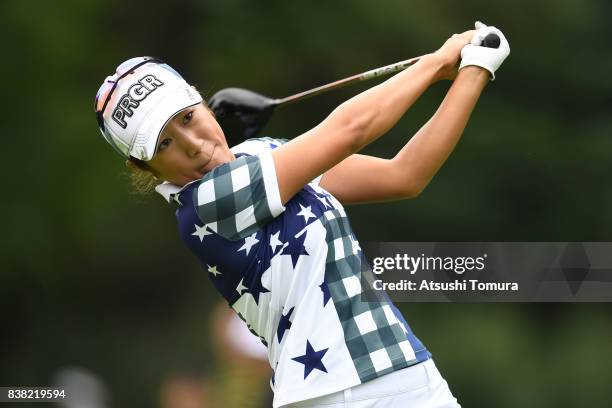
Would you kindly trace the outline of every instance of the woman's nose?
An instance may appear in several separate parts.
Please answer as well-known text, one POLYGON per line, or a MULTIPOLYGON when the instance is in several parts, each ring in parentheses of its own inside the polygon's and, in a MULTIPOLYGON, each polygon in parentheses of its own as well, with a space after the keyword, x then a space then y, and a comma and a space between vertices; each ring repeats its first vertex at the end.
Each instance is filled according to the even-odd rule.
POLYGON ((204 140, 196 135, 196 134, 191 132, 184 135, 183 139, 184 147, 189 156, 196 156, 201 153, 204 140))

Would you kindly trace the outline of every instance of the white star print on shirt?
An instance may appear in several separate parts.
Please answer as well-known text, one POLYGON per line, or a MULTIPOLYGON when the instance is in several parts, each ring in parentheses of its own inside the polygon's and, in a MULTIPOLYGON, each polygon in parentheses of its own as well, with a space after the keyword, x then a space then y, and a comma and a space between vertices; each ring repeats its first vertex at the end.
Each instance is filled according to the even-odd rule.
POLYGON ((241 293, 247 289, 247 287, 243 285, 243 279, 241 279, 236 290, 240 296, 241 295, 243 294, 241 293))
POLYGON ((248 255, 252 247, 260 241, 256 238, 256 232, 250 236, 245 238, 245 242, 241 248, 240 247, 238 251, 244 250, 246 251, 246 255, 248 255))
POLYGON ((277 246, 283 246, 286 244, 279 240, 280 231, 279 231, 272 235, 271 236, 270 245, 272 248, 273 253, 277 251, 276 250, 277 246))
POLYGON ((331 207, 331 206, 328 202, 326 198, 326 197, 317 196, 317 199, 324 204, 325 208, 329 207, 330 209, 331 207))
POLYGON ((208 231, 207 230, 207 225, 201 226, 196 225, 198 224, 194 224, 195 228, 196 228, 192 235, 196 236, 201 240, 199 241, 203 242, 203 237, 207 235, 211 235, 212 233, 208 231))
POLYGON ((309 206, 305 207, 300 204, 299 204, 301 209, 302 210, 295 215, 301 216, 305 217, 304 218, 305 223, 308 223, 308 219, 311 218, 316 218, 316 216, 312 213, 311 208, 311 206, 309 206))
POLYGON ((221 272, 217 270, 217 266, 215 265, 213 266, 207 265, 208 268, 208 272, 212 274, 212 275, 216 277, 217 276, 222 274, 221 272))

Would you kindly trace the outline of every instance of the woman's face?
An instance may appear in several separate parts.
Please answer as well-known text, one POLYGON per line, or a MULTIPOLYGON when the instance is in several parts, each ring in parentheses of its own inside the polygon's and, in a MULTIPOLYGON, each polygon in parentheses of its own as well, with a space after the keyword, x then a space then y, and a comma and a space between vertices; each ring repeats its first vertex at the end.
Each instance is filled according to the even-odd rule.
POLYGON ((223 131, 209 110, 202 103, 185 109, 177 114, 168 122, 159 138, 156 152, 153 158, 147 163, 153 170, 157 178, 182 186, 194 180, 199 179, 206 173, 215 167, 235 159, 227 144, 223 131))

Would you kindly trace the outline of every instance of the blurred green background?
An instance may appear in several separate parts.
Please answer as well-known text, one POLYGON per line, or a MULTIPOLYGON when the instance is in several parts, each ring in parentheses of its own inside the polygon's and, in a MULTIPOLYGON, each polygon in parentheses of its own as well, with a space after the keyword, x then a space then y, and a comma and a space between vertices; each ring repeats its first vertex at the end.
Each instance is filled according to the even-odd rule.
MULTIPOLYGON (((132 194, 122 161, 97 132, 92 100, 99 85, 118 63, 132 56, 153 55, 168 61, 207 97, 223 87, 240 86, 277 98, 363 71, 435 50, 451 34, 470 29, 476 18, 504 30, 513 51, 483 95, 457 149, 424 193, 417 200, 349 207, 353 227, 361 241, 612 241, 612 137, 612 50, 612 2, 602 0, 468 1, 392 1, 338 0, 331 2, 218 0, 184 1, 6 1, 0 5, 0 36, 3 45, 1 119, 6 149, 2 159, 2 272, 0 276, 0 385, 47 385, 60 367, 77 366, 93 371, 107 384, 112 407, 157 406, 160 382, 168 372, 182 367, 214 374, 209 321, 210 308, 220 300, 199 265, 178 238, 173 209, 158 196, 140 197, 132 194)), ((610 407, 611 392, 612 306, 605 304, 401 304, 401 308, 417 334, 426 344, 464 407, 610 407)), ((277 111, 263 135, 291 138, 315 125, 342 101, 374 84, 370 82, 315 98, 277 111)), ((437 108, 450 84, 441 82, 432 87, 393 129, 365 152, 390 158, 437 108)))

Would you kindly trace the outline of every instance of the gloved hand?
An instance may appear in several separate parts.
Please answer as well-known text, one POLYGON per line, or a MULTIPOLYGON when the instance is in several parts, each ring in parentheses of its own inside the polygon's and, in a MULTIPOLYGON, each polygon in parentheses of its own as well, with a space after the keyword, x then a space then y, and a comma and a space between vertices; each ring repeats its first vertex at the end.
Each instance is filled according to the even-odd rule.
POLYGON ((481 67, 489 71, 491 75, 491 81, 495 80, 495 71, 499 68, 510 52, 509 44, 502 32, 494 26, 488 26, 478 21, 475 24, 476 32, 472 38, 471 43, 466 45, 462 48, 461 55, 462 58, 459 69, 472 65, 481 67), (500 39, 500 44, 498 48, 489 48, 480 46, 484 38, 490 33, 495 33, 500 39))

